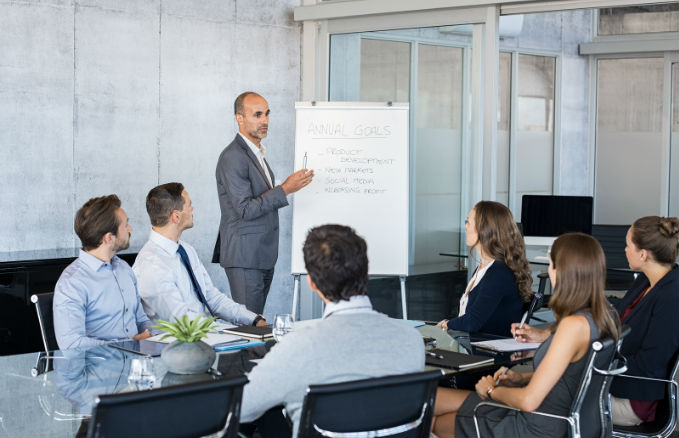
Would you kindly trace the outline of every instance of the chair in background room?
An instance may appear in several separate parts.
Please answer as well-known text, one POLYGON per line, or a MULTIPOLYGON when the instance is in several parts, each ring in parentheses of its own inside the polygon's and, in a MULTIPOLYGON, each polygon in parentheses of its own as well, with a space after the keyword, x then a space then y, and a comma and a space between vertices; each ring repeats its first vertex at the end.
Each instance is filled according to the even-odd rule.
POLYGON ((196 437, 209 435, 217 437, 237 437, 239 424, 243 387, 248 381, 244 375, 237 377, 206 381, 143 391, 105 395, 100 395, 95 402, 88 428, 88 437, 164 437, 196 437))
POLYGON ((437 385, 444 372, 438 370, 321 385, 310 385, 303 403, 298 436, 307 438, 318 437, 348 438, 367 437, 394 437, 403 436, 421 438, 429 438, 437 385))
POLYGON ((638 426, 614 426, 613 431, 613 437, 626 438, 669 437, 677 426, 679 414, 679 405, 678 401, 679 391, 679 386, 677 382, 679 378, 679 351, 675 354, 671 369, 668 373, 667 379, 657 379, 637 376, 621 375, 617 377, 624 378, 629 378, 642 380, 650 382, 661 382, 667 384, 667 389, 665 399, 659 402, 656 411, 656 419, 652 422, 643 423, 638 426))
MULTIPOLYGON (((536 411, 525 414, 538 415, 561 419, 568 422, 571 437, 575 438, 586 437, 611 437, 612 426, 610 413, 609 392, 613 377, 623 373, 627 370, 623 357, 618 353, 623 337, 630 331, 626 328, 617 344, 613 339, 603 339, 594 341, 588 353, 585 370, 568 416, 563 416, 536 411)), ((482 415, 482 409, 485 405, 513 410, 519 410, 496 402, 485 401, 478 404, 474 411, 474 420, 478 438, 479 434, 477 419, 477 415, 482 415)))
POLYGON ((30 299, 35 305, 36 310, 39 323, 45 352, 49 354, 50 351, 58 350, 59 349, 55 334, 53 322, 53 313, 52 306, 54 293, 45 293, 32 295, 30 299))

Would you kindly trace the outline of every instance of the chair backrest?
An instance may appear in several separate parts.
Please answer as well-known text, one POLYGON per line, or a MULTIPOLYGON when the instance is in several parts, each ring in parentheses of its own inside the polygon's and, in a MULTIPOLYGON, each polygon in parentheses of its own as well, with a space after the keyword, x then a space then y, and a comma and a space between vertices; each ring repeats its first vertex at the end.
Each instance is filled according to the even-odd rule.
POLYGON ((38 320, 40 327, 44 348, 46 352, 57 350, 59 349, 55 334, 53 322, 53 313, 52 306, 54 293, 43 293, 41 294, 35 294, 31 296, 31 301, 35 304, 38 320))
POLYGON ((309 385, 303 404, 298 433, 299 437, 316 437, 331 436, 335 438, 381 437, 388 436, 428 437, 432 419, 434 402, 438 383, 443 374, 440 370, 398 375, 322 385, 309 385))
POLYGON ((613 377, 626 371, 623 357, 618 353, 622 340, 629 330, 625 330, 617 342, 610 338, 600 339, 593 342, 586 359, 586 367, 578 391, 571 407, 571 417, 577 421, 576 430, 579 430, 579 435, 585 437, 609 437, 612 433, 612 426, 610 414, 609 392, 613 377))
POLYGON ((243 388, 248 380, 244 375, 236 377, 199 382, 143 391, 105 395, 100 395, 95 402, 87 436, 91 437, 196 437, 216 434, 220 437, 237 437, 243 388))

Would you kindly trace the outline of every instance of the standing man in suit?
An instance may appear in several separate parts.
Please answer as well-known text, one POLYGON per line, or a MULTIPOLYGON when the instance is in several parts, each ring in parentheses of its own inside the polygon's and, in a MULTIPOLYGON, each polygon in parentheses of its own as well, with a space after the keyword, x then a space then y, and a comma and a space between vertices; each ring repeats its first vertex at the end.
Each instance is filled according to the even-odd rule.
POLYGON ((270 110, 266 100, 255 92, 244 92, 234 101, 234 112, 239 131, 234 140, 222 152, 217 163, 216 177, 221 213, 218 244, 220 264, 225 270, 229 282, 233 300, 246 305, 249 310, 257 314, 262 313, 273 276, 278 254, 279 226, 278 209, 289 204, 286 196, 306 186, 312 181, 313 172, 302 169, 292 174, 280 185, 275 185, 274 174, 265 159, 265 148, 261 142, 267 135, 270 110))

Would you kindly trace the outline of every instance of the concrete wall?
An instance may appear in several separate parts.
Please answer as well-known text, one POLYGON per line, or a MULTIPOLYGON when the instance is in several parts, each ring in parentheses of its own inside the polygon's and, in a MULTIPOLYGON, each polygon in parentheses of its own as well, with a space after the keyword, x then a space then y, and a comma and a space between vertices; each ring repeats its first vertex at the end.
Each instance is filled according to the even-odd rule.
MULTIPOLYGON (((26 0, 0 2, 0 208, 5 215, 0 225, 0 252, 80 246, 72 228, 75 211, 89 198, 115 192, 120 197, 134 227, 131 246, 138 250, 147 239, 150 226, 143 202, 148 190, 161 182, 180 181, 187 187, 195 207, 195 228, 186 232, 184 238, 195 246, 217 285, 226 292, 229 287, 222 269, 209 263, 220 220, 214 173, 218 155, 236 134, 232 103, 239 92, 252 88, 268 99, 272 112, 266 156, 280 183, 292 170, 294 139, 294 102, 299 99, 301 26, 292 20, 293 8, 301 4, 301 0, 26 0)), ((267 317, 290 309, 292 284, 289 274, 291 208, 281 210, 281 250, 273 285, 265 312, 267 317)))

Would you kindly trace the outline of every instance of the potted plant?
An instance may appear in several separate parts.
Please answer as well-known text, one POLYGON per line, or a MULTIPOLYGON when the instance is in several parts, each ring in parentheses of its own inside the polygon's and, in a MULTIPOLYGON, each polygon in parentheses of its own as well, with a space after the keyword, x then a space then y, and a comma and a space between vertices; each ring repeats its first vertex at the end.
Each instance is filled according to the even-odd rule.
POLYGON ((173 336, 176 340, 167 345, 161 353, 161 358, 167 366, 169 371, 179 374, 193 374, 205 372, 211 367, 217 355, 212 347, 201 341, 214 326, 215 317, 204 318, 200 315, 190 321, 186 314, 180 319, 175 317, 175 323, 161 320, 153 327, 167 333, 160 340, 173 336))

